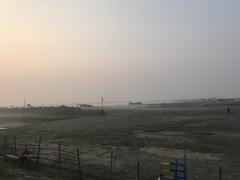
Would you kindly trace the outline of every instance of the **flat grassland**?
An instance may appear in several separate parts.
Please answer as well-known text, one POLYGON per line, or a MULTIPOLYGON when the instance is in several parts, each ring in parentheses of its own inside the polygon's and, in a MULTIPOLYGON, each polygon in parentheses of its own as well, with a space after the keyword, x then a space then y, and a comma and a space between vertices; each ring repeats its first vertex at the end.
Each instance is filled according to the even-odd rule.
MULTIPOLYGON (((0 109, 0 128, 8 128, 0 130, 0 135, 9 139, 15 136, 17 140, 25 143, 36 142, 39 137, 42 137, 43 146, 56 146, 60 140, 64 144, 68 151, 75 151, 76 147, 79 147, 82 153, 81 157, 83 171, 95 173, 100 172, 107 178, 109 177, 109 153, 104 153, 113 151, 113 179, 136 179, 136 163, 139 159, 141 165, 140 168, 141 179, 145 180, 156 179, 159 173, 159 163, 163 161, 168 161, 177 159, 182 162, 184 155, 184 149, 187 153, 187 169, 188 179, 195 180, 203 180, 201 179, 213 180, 218 179, 218 166, 222 166, 223 180, 240 179, 240 104, 233 102, 231 104, 223 103, 186 103, 132 106, 110 107, 106 108, 104 114, 98 112, 94 110, 87 110, 83 111, 79 109, 63 107, 55 108, 30 108, 25 110, 24 119, 22 114, 23 109, 0 109), (227 109, 228 105, 231 109, 231 115, 227 114, 227 109)), ((64 179, 71 179, 70 175, 64 179)))

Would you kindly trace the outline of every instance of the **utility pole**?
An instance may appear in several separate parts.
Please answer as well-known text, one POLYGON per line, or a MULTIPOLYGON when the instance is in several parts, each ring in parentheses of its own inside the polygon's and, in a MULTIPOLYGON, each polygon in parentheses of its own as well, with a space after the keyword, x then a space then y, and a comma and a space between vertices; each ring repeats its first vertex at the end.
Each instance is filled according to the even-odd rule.
POLYGON ((102 113, 104 110, 104 105, 103 107, 104 100, 103 96, 101 100, 102 108, 102 113))
POLYGON ((24 101, 23 112, 23 121, 25 117, 25 109, 26 103, 26 99, 24 97, 24 101))

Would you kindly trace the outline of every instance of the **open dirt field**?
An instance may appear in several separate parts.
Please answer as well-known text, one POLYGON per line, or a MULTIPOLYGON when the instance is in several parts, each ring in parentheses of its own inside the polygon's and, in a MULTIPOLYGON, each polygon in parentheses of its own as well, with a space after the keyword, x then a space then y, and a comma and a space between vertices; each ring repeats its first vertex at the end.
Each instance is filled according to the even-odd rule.
POLYGON ((26 143, 35 142, 41 136, 43 145, 50 146, 56 146, 59 141, 70 151, 74 151, 76 147, 80 147, 83 171, 87 173, 101 172, 107 178, 109 178, 109 161, 110 151, 113 151, 113 179, 136 179, 136 164, 139 159, 141 166, 141 179, 145 180, 156 179, 159 173, 159 162, 167 160, 183 160, 185 150, 187 151, 188 179, 193 180, 213 180, 218 179, 218 170, 219 164, 223 168, 223 180, 240 179, 240 105, 236 103, 228 104, 219 103, 221 104, 191 104, 191 109, 189 104, 144 105, 140 106, 115 108, 106 108, 105 115, 93 110, 82 111, 69 108, 70 109, 58 110, 49 108, 27 109, 23 118, 21 109, 9 110, 4 109, 0 110, 0 131, 1 136, 10 139, 16 136, 17 140, 26 143), (226 107, 231 106, 231 115, 227 114, 226 107))

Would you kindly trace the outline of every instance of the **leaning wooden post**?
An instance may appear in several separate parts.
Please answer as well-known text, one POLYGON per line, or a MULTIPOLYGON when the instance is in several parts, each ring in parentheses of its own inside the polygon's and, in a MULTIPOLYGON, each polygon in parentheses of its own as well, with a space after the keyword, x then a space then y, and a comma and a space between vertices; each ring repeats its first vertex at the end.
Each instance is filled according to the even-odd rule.
POLYGON ((111 150, 111 154, 110 165, 110 179, 112 180, 113 178, 113 152, 111 150))
POLYGON ((62 167, 61 166, 61 142, 59 142, 58 147, 58 168, 62 167))
POLYGON ((14 138, 14 153, 17 154, 16 139, 15 135, 14 138))
POLYGON ((220 165, 219 168, 219 180, 222 180, 222 169, 220 165))
POLYGON ((80 159, 80 155, 79 148, 77 148, 77 154, 78 166, 79 176, 80 180, 82 180, 82 172, 80 159))
POLYGON ((39 138, 38 149, 37 157, 37 161, 38 167, 40 162, 40 158, 41 144, 41 137, 39 138))
POLYGON ((138 161, 137 164, 137 180, 140 180, 140 161, 138 161))

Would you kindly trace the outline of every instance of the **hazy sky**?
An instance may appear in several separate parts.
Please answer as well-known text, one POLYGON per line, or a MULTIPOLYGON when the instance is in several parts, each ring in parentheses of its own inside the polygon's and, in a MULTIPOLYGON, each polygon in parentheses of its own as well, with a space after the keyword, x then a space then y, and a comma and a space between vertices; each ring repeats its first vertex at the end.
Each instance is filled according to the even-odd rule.
POLYGON ((0 0, 0 105, 21 105, 24 97, 32 104, 45 104, 87 102, 94 102, 99 101, 101 96, 105 96, 107 101, 179 99, 188 98, 215 97, 240 97, 240 0, 235 0, 0 0))

